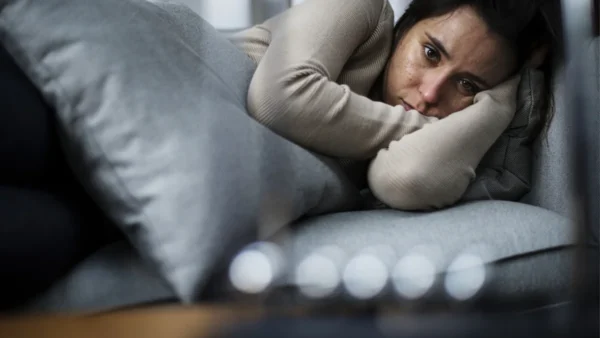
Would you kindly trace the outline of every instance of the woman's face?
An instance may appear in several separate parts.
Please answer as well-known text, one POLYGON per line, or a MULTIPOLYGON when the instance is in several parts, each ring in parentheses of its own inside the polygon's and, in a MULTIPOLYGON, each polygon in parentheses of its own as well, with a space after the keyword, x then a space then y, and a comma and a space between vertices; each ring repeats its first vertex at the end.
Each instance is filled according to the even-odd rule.
POLYGON ((407 32, 399 43, 389 63, 386 76, 384 100, 391 105, 402 105, 408 110, 415 109, 424 115, 443 118, 472 104, 476 93, 493 87, 506 79, 516 68, 515 56, 505 42, 498 36, 490 32, 486 24, 472 8, 464 6, 449 14, 420 21, 407 32))

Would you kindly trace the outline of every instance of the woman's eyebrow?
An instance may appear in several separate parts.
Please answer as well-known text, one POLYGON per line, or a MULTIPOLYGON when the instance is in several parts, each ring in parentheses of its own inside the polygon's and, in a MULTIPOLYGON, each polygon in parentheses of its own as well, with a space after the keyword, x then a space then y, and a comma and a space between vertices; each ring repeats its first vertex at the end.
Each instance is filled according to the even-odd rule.
POLYGON ((426 35, 434 46, 448 59, 450 60, 451 58, 448 52, 441 41, 430 34, 426 32, 426 35))

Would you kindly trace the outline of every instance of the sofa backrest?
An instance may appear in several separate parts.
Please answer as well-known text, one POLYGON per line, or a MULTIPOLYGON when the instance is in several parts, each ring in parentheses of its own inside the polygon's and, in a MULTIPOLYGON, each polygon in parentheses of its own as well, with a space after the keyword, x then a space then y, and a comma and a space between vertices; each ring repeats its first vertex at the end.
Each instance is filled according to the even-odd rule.
MULTIPOLYGON (((564 79, 565 71, 564 67, 557 72, 556 84, 554 92, 555 107, 554 116, 546 135, 542 135, 536 142, 534 146, 534 159, 532 185, 532 191, 524 197, 523 202, 549 209, 568 217, 572 217, 575 209, 574 173, 571 167, 571 155, 573 144, 570 140, 574 135, 570 132, 574 131, 574 124, 565 96, 565 83, 564 79)), ((587 65, 592 65, 587 74, 590 78, 586 79, 589 85, 595 86, 595 90, 590 92, 600 93, 600 40, 596 38, 589 47, 589 51, 583 51, 590 59, 587 65)), ((597 94, 593 99, 595 103, 595 113, 593 117, 593 127, 600 134, 600 94, 597 94)), ((594 143, 596 153, 600 151, 600 135, 594 143)), ((593 182, 594 185, 600 182, 593 182)), ((596 167, 600 167, 597 162, 596 167)))

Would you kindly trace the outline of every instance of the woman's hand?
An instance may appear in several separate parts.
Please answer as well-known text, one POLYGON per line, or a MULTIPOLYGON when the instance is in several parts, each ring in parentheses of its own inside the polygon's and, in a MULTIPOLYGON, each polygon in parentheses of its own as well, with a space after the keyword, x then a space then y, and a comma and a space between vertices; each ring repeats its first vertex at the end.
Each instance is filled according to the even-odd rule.
POLYGON ((371 163, 368 174, 369 185, 374 195, 384 203, 391 207, 404 210, 423 210, 440 208, 456 203, 464 193, 475 174, 475 170, 482 158, 510 123, 516 111, 516 99, 520 76, 517 75, 493 89, 479 93, 475 96, 474 104, 461 111, 426 126, 391 143, 388 148, 380 151, 371 163))

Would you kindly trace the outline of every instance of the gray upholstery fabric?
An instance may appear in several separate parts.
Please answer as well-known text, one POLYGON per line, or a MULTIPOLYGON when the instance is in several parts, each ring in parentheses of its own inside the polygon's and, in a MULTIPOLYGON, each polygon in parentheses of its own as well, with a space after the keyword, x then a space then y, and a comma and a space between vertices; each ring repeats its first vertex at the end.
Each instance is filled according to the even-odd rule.
MULTIPOLYGON (((555 79, 556 87, 554 93, 555 104, 554 117, 547 134, 537 140, 534 147, 533 184, 532 190, 522 201, 554 211, 568 217, 573 217, 575 196, 573 184, 575 174, 571 167, 571 151, 569 147, 570 142, 576 135, 569 105, 565 100, 564 69, 560 69, 555 79)), ((590 67, 586 80, 589 86, 594 87, 596 93, 600 92, 600 39, 596 37, 589 47, 589 51, 582 53, 590 58, 587 61, 590 67)), ((596 114, 591 117, 596 119, 589 127, 593 130, 600 131, 600 98, 597 94, 590 100, 595 100, 596 114)), ((596 133, 599 138, 594 145, 596 149, 595 154, 589 154, 596 158, 596 168, 600 168, 600 156, 600 133, 596 133)), ((589 182, 593 184, 600 184, 600 179, 596 182, 589 182)))
POLYGON ((557 75, 554 93, 555 109, 553 118, 546 135, 543 135, 536 140, 534 147, 532 190, 523 198, 523 202, 542 207, 556 212, 566 217, 573 217, 574 204, 573 175, 569 161, 570 152, 567 143, 573 127, 564 100, 564 89, 563 70, 557 75))
POLYGON ((476 171, 476 177, 460 200, 464 201, 487 200, 502 200, 517 201, 530 191, 531 187, 532 163, 532 145, 535 135, 540 128, 544 98, 544 75, 540 70, 527 69, 523 72, 518 92, 518 107, 514 118, 508 128, 493 145, 483 158, 476 171))
POLYGON ((58 282, 45 292, 18 310, 27 313, 50 312, 68 312, 83 311, 90 312, 110 310, 118 308, 162 301, 174 301, 176 297, 171 288, 163 280, 153 266, 143 261, 139 255, 130 245, 123 241, 112 244, 95 253, 75 267, 70 274, 58 282))
POLYGON ((399 256, 420 245, 430 245, 439 249, 443 254, 437 264, 438 272, 442 272, 461 251, 474 247, 485 247, 487 252, 483 257, 487 263, 503 262, 495 267, 491 292, 517 297, 527 296, 545 290, 547 295, 566 296, 571 276, 570 251, 560 249, 571 246, 574 242, 570 220, 553 212, 521 203, 500 201, 482 201, 469 203, 448 209, 429 213, 415 213, 387 210, 333 214, 310 219, 297 224, 290 245, 294 264, 321 246, 334 245, 351 255, 366 247, 377 245, 388 245, 396 249, 399 256))
POLYGON ((186 7, 159 1, 133 0, 46 0, 42 1, 4 0, 0 2, 0 37, 8 50, 56 110, 61 134, 69 161, 92 196, 125 233, 143 257, 153 263, 183 301, 196 301, 217 262, 255 235, 257 226, 280 225, 307 214, 344 210, 354 204, 358 193, 334 165, 279 137, 250 118, 245 111, 246 91, 254 69, 253 63, 202 19, 186 7))
MULTIPOLYGON (((288 243, 292 253, 292 267, 313 250, 323 245, 335 244, 350 254, 370 245, 389 244, 396 248, 399 255, 409 249, 418 245, 428 244, 439 247, 445 255, 445 260, 439 262, 439 272, 444 269, 455 254, 472 245, 487 244, 493 255, 486 257, 494 263, 493 276, 486 292, 503 300, 533 295, 544 295, 548 304, 564 300, 569 290, 573 258, 570 222, 565 218, 549 211, 519 203, 492 201, 483 201, 432 213, 410 213, 390 210, 340 213, 303 220, 294 226, 292 240, 288 243)), ((177 297, 150 266, 142 261, 137 252, 126 243, 122 242, 110 246, 98 252, 75 268, 66 278, 26 306, 22 310, 30 313, 56 311, 100 311, 160 301, 174 301, 177 297)))

